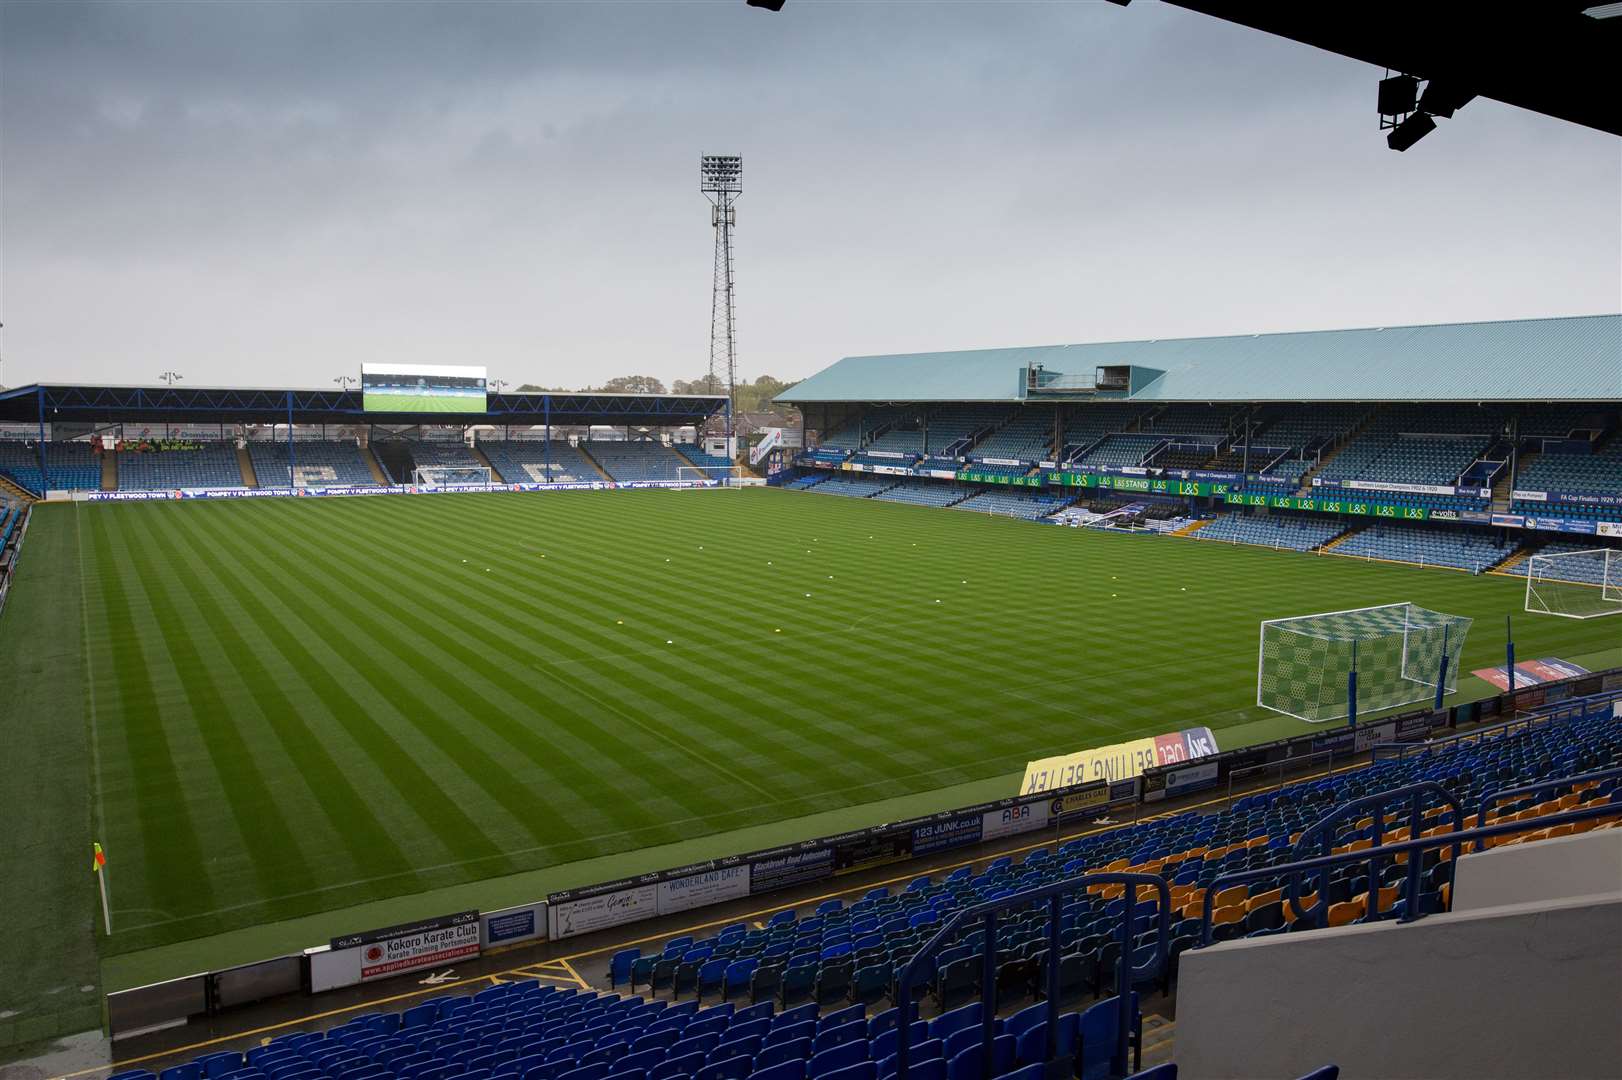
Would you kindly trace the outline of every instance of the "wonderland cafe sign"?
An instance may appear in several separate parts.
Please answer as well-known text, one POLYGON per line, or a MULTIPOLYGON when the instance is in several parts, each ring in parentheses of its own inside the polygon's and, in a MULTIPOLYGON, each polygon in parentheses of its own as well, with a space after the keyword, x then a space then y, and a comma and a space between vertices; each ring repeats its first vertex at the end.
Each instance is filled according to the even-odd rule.
POLYGON ((1457 512, 1386 504, 1359 498, 1337 498, 1307 497, 1228 492, 1225 497, 1227 505, 1260 506, 1282 509, 1358 515, 1407 520, 1445 519, 1456 520, 1459 516, 1457 512))

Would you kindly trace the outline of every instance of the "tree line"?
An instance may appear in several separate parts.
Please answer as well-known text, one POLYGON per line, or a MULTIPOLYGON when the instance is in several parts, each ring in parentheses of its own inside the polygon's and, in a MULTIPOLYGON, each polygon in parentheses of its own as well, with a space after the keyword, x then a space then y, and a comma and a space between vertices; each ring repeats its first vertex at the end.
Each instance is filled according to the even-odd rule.
MULTIPOLYGON (((518 392, 535 393, 564 393, 583 392, 649 394, 725 394, 725 380, 706 374, 694 380, 675 379, 668 388, 663 381, 651 375, 627 375, 610 378, 600 385, 583 387, 578 391, 560 387, 545 387, 533 384, 525 384, 518 387, 518 392)), ((735 392, 736 412, 766 411, 772 408, 772 399, 795 384, 797 380, 783 381, 769 375, 763 375, 752 381, 738 382, 735 392)))

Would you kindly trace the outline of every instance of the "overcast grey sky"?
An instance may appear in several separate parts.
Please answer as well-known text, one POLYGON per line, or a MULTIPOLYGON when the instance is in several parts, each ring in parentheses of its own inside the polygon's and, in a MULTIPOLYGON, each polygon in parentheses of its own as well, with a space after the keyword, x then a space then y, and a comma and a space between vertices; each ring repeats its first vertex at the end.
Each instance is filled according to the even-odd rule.
POLYGON ((1622 304, 1622 153, 1617 138, 1479 99, 1405 155, 1387 151, 1373 110, 1378 69, 1153 2, 870 3, 793 0, 776 16, 737 1, 554 3, 38 3, 0 2, 0 278, 6 384, 75 379, 147 384, 174 368, 192 385, 325 385, 367 361, 486 363, 494 378, 574 386, 629 372, 691 378, 707 366, 711 233, 696 174, 701 153, 742 153, 746 173, 737 234, 740 374, 801 377, 846 354, 1618 311, 1622 304))

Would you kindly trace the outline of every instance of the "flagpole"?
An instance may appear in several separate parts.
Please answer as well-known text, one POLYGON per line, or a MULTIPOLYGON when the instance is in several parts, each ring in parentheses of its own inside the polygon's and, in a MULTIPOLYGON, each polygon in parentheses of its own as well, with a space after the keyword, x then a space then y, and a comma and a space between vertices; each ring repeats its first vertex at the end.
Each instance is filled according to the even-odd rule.
POLYGON ((111 937, 111 929, 109 891, 107 881, 106 860, 104 852, 99 842, 94 842, 92 869, 97 876, 104 919, 104 925, 107 936, 111 937))

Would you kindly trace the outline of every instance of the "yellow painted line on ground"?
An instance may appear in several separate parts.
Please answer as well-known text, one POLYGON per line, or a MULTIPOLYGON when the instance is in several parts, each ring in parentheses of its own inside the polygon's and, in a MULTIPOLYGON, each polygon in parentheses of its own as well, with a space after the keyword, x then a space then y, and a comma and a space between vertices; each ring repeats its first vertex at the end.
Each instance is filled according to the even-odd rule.
MULTIPOLYGON (((102 1073, 111 1073, 157 1059, 182 1056, 200 1050, 349 1013, 373 1010, 380 1006, 429 994, 437 994, 482 982, 493 976, 483 974, 324 1011, 117 1062, 57 1075, 48 1080, 67 1080, 102 1073)), ((559 965, 568 972, 568 978, 583 989, 593 989, 570 963, 636 944, 693 933, 710 928, 767 916, 786 908, 780 904, 741 916, 718 919, 677 930, 622 941, 617 944, 505 970, 494 975, 509 975, 542 966, 559 965)), ((1128 822, 1120 821, 1068 835, 1066 841, 1179 815, 1228 800, 1227 795, 1128 822)), ((842 898, 882 886, 908 882, 921 875, 914 873, 797 901, 793 908, 812 906, 827 899, 842 898)), ((1048 840, 933 868, 932 875, 1051 846, 1054 840, 1048 840)), ((1367 762, 1292 778, 1285 787, 1368 766, 1367 762)), ((1245 794, 1253 794, 1273 788, 1264 788, 1245 794)), ((564 976, 548 975, 561 981, 564 976)))
POLYGON ((582 977, 578 973, 567 958, 560 958, 558 961, 577 982, 582 990, 589 990, 593 989, 589 983, 582 977))

